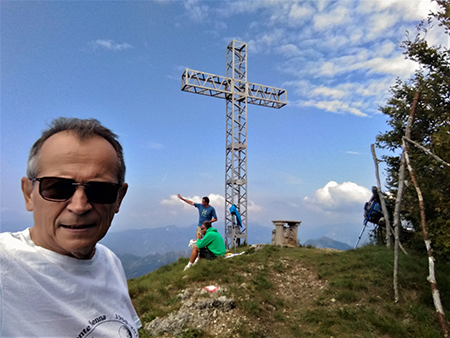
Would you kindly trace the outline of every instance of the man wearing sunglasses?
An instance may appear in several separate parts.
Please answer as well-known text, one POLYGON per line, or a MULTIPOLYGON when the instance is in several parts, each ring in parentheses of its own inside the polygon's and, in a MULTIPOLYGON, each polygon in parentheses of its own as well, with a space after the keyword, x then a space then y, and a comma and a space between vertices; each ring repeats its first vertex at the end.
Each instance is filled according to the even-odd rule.
POLYGON ((30 152, 27 168, 27 177, 23 177, 21 183, 27 211, 33 212, 35 225, 21 232, 0 234, 0 337, 87 337, 92 336, 119 337, 138 337, 137 331, 141 324, 129 297, 125 275, 120 261, 110 250, 98 243, 107 233, 114 216, 118 211, 129 186, 125 182, 125 166, 122 148, 115 134, 93 119, 85 120, 60 118, 53 121, 52 125, 35 143, 30 152))

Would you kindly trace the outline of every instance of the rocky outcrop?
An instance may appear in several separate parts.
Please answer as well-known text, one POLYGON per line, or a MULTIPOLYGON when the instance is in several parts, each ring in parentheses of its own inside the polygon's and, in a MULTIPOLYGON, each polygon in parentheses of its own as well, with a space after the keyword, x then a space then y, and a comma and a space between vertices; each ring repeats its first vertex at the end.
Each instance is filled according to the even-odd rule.
POLYGON ((234 309, 236 305, 234 300, 223 295, 226 290, 221 288, 214 293, 209 294, 207 290, 196 288, 190 288, 185 290, 177 296, 182 302, 181 308, 176 312, 170 314, 165 318, 156 318, 152 321, 143 327, 153 336, 163 335, 173 337, 181 336, 183 329, 187 327, 197 329, 202 329, 218 322, 219 318, 226 317, 230 311, 234 309))

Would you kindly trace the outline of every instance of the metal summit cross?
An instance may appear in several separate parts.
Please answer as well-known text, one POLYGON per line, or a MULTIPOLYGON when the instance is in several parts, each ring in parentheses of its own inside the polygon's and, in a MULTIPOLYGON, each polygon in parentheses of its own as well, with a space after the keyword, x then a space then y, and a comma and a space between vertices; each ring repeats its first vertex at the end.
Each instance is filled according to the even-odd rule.
POLYGON ((188 69, 182 74, 181 90, 193 93, 226 99, 226 146, 225 191, 225 244, 228 249, 232 246, 240 245, 241 239, 247 242, 247 123, 247 103, 279 109, 287 104, 287 95, 286 90, 278 88, 247 82, 247 43, 234 40, 227 46, 227 73, 226 77, 188 69), (230 210, 233 204, 237 207, 241 220, 230 210))

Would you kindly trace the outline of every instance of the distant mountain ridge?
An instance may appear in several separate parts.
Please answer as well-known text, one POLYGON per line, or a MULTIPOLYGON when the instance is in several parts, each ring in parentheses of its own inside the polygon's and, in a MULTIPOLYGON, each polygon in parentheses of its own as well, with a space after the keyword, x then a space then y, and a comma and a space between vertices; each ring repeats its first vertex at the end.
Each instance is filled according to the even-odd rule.
POLYGON ((161 254, 151 254, 145 257, 139 257, 131 254, 127 254, 119 255, 118 256, 122 263, 127 279, 137 278, 144 275, 149 273, 165 265, 171 264, 176 261, 181 257, 188 257, 190 253, 190 250, 183 251, 173 251, 161 254))
POLYGON ((342 250, 349 250, 354 248, 349 245, 338 241, 336 241, 331 239, 325 236, 320 237, 322 238, 312 240, 308 240, 304 243, 304 247, 309 245, 313 246, 317 248, 328 248, 342 250))
MULTIPOLYGON (((109 232, 100 242, 114 252, 120 259, 124 268, 127 279, 136 278, 149 273, 165 265, 175 262, 181 257, 189 257, 191 250, 188 246, 189 240, 195 238, 197 226, 195 224, 188 227, 180 228, 174 225, 149 229, 128 230, 116 232, 109 232)), ((271 229, 255 224, 250 224, 249 243, 251 244, 260 243, 269 244, 272 236, 271 229)), ((219 227, 219 232, 223 237, 223 228, 219 227)))
POLYGON ((183 251, 188 249, 188 244, 190 239, 195 237, 196 225, 185 228, 180 228, 174 225, 149 229, 142 229, 128 230, 108 233, 102 241, 100 242, 112 250, 117 255, 122 255, 129 254, 140 257, 145 257, 152 254, 162 254, 173 251, 183 251))
MULTIPOLYGON (((99 242, 106 246, 118 255, 130 254, 140 257, 145 257, 152 254, 162 254, 173 251, 183 251, 187 250, 189 241, 195 237, 197 226, 198 225, 194 224, 188 227, 181 228, 174 225, 148 229, 128 230, 116 232, 110 232, 99 242)), ((249 224, 248 243, 253 244, 260 243, 269 244, 272 237, 272 229, 256 224, 249 224)), ((220 234, 224 237, 224 227, 219 225, 217 228, 220 234)))

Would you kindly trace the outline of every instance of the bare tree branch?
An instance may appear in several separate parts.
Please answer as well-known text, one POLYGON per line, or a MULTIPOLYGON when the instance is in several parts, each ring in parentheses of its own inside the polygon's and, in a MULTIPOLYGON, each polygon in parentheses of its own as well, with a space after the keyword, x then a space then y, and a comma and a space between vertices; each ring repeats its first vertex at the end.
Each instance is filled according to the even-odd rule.
POLYGON ((422 231, 423 236, 425 244, 427 249, 429 266, 429 274, 428 278, 432 292, 432 296, 438 318, 444 338, 450 337, 449 335, 446 323, 444 311, 442 305, 440 298, 439 290, 437 286, 435 275, 434 263, 434 259, 431 246, 431 242, 429 239, 426 224, 425 208, 422 193, 417 183, 415 175, 410 163, 409 157, 406 148, 406 138, 403 138, 403 146, 404 150, 405 158, 410 176, 411 180, 415 187, 418 197, 420 210, 422 231))
MULTIPOLYGON (((407 150, 407 146, 403 151, 401 158, 398 181, 398 188, 396 201, 394 215, 395 242, 394 249, 394 271, 393 275, 394 285, 394 297, 396 304, 399 300, 398 285, 398 256, 400 224, 400 210, 401 202, 403 195, 404 182, 405 170, 405 151, 407 150)), ((414 119, 415 109, 419 100, 420 96, 420 92, 418 90, 415 94, 411 107, 409 116, 405 132, 405 136, 409 138, 411 133, 411 129, 412 123, 414 119)))
POLYGON ((402 138, 411 143, 418 148, 424 151, 424 152, 432 157, 438 161, 449 167, 450 167, 450 164, 446 162, 436 155, 418 143, 405 136, 402 138))

